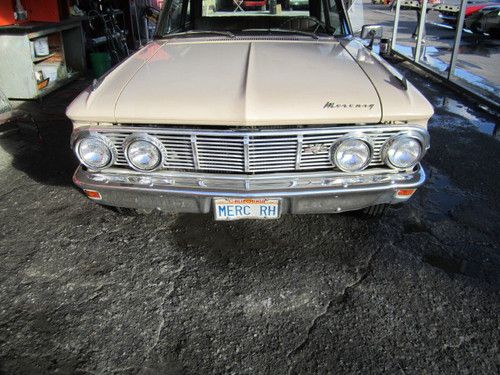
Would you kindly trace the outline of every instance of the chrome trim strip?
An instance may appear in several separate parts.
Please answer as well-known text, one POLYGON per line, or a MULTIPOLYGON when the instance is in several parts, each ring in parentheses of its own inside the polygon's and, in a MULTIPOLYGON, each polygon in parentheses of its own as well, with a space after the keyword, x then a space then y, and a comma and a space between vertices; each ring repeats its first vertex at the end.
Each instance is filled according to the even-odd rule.
MULTIPOLYGON (((377 168, 369 169, 350 174, 341 171, 317 172, 301 172, 262 174, 249 175, 245 174, 204 173, 202 172, 186 172, 162 170, 147 174, 139 173, 135 171, 121 168, 109 168, 102 172, 111 174, 122 175, 138 175, 150 177, 153 176, 163 178, 177 178, 181 177, 194 178, 217 179, 232 180, 243 180, 260 181, 264 180, 289 179, 317 178, 321 177, 325 178, 363 176, 370 176, 379 174, 390 175, 398 174, 403 172, 397 170, 381 168, 377 168)), ((407 169, 405 173, 412 173, 412 169, 407 169)))
POLYGON ((250 153, 249 149, 250 141, 249 135, 245 135, 244 138, 244 171, 246 172, 250 172, 250 153))
POLYGON ((297 139, 297 149, 296 156, 295 167, 298 171, 300 169, 302 153, 303 143, 303 134, 298 134, 297 139))
POLYGON ((193 157, 194 169, 198 170, 199 169, 199 158, 197 144, 197 135, 195 134, 191 134, 190 140, 191 142, 192 153, 193 157))
POLYGON ((427 130, 421 126, 415 125, 383 125, 379 124, 351 126, 341 126, 339 125, 330 127, 310 128, 304 128, 271 130, 264 128, 258 128, 254 129, 250 128, 243 129, 235 128, 228 128, 228 130, 206 130, 198 128, 190 128, 192 129, 169 127, 174 125, 164 125, 156 127, 148 126, 135 126, 118 124, 118 126, 92 126, 75 128, 74 133, 85 131, 106 132, 143 132, 141 133, 152 132, 158 134, 192 135, 194 133, 203 136, 243 136, 246 134, 250 136, 256 136, 260 135, 269 136, 298 135, 296 134, 311 135, 317 135, 333 133, 340 134, 346 134, 352 132, 362 132, 369 131, 382 133, 386 131, 406 131, 413 130, 423 133, 428 137, 427 130))

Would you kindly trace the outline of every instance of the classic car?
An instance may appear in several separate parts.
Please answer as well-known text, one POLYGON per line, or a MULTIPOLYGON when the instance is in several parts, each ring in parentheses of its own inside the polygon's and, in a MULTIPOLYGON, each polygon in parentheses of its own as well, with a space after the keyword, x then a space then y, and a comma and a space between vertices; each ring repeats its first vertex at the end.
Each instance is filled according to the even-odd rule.
POLYGON ((89 198, 100 204, 124 208, 173 212, 212 213, 217 220, 252 219, 274 219, 283 214, 328 213, 363 210, 370 215, 380 215, 388 206, 407 201, 426 178, 420 161, 429 147, 427 123, 433 112, 432 106, 412 84, 370 48, 381 26, 363 26, 362 37, 369 38, 370 43, 354 36, 342 0, 310 0, 309 15, 275 14, 230 13, 216 10, 203 15, 203 0, 168 0, 162 10, 155 39, 85 90, 71 103, 66 112, 74 126, 71 144, 80 162, 72 180, 89 198))

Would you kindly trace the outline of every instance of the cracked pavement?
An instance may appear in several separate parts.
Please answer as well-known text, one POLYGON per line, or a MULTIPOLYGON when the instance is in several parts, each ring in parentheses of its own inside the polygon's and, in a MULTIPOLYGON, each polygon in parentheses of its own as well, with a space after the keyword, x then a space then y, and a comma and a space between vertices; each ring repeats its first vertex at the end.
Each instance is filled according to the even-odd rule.
POLYGON ((69 148, 70 123, 63 116, 64 107, 87 83, 83 80, 54 93, 43 102, 17 103, 33 114, 40 129, 40 137, 30 123, 0 130, 0 374, 216 374, 435 373, 497 374, 500 367, 499 345, 500 227, 500 142, 492 134, 499 118, 398 64, 437 108, 430 125, 432 147, 424 162, 429 180, 406 205, 394 208, 383 219, 367 220, 356 214, 287 216, 275 221, 214 222, 210 216, 153 214, 148 216, 125 216, 87 200, 70 182, 76 162, 69 148))

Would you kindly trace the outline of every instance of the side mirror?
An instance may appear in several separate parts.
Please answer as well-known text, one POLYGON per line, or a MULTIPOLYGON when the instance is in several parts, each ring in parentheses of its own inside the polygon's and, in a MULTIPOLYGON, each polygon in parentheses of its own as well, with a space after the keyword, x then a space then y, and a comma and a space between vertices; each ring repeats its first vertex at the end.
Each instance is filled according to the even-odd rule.
POLYGON ((364 39, 370 39, 378 37, 378 38, 382 37, 383 31, 383 26, 379 25, 365 25, 362 27, 361 34, 361 38, 364 39))
POLYGON ((372 49, 375 38, 381 38, 383 34, 383 27, 380 25, 364 25, 362 28, 360 37, 362 38, 360 39, 370 39, 370 42, 368 46, 369 49, 372 49))

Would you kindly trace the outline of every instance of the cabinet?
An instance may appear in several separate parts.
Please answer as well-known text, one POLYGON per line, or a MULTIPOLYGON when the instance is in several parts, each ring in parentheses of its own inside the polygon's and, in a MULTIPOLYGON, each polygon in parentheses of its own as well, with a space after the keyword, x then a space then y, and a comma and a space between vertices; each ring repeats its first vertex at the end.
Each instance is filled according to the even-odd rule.
POLYGON ((59 23, 32 23, 0 27, 0 86, 9 99, 35 99, 43 96, 67 83, 86 71, 85 48, 81 19, 75 20, 70 19, 59 23))

